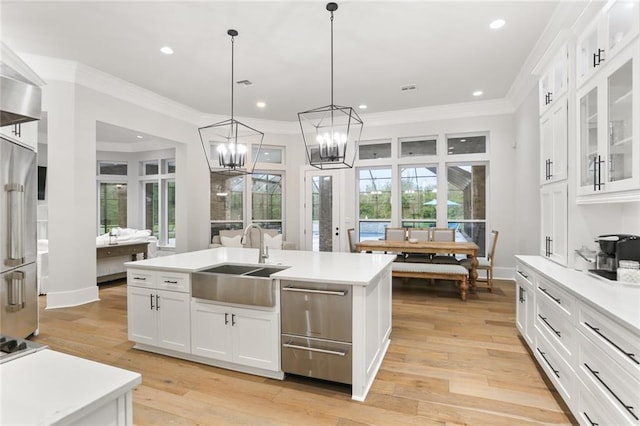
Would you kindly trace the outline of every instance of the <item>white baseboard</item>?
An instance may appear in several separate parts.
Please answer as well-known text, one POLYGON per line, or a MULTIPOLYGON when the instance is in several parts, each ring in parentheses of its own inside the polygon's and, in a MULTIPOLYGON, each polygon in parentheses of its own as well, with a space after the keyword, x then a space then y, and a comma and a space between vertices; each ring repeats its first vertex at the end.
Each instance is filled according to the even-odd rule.
POLYGON ((70 307, 76 306, 96 301, 99 301, 99 290, 97 285, 92 285, 91 287, 87 287, 71 291, 65 291, 55 292, 49 291, 46 296, 47 300, 46 309, 52 309, 70 307))

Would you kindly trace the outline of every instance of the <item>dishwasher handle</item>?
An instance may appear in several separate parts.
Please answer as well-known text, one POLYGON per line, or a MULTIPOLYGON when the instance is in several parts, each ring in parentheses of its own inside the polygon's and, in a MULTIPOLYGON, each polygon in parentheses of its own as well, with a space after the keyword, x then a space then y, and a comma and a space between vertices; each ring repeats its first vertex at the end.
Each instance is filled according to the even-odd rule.
POLYGON ((326 295, 345 296, 348 294, 348 290, 337 291, 327 290, 309 289, 305 288, 291 287, 287 286, 282 288, 282 291, 296 292, 305 293, 322 294, 326 295))
POLYGON ((323 353, 333 355, 346 356, 348 350, 336 351, 330 350, 311 347, 292 344, 293 343, 283 343, 283 347, 287 348, 303 350, 307 351, 323 353))

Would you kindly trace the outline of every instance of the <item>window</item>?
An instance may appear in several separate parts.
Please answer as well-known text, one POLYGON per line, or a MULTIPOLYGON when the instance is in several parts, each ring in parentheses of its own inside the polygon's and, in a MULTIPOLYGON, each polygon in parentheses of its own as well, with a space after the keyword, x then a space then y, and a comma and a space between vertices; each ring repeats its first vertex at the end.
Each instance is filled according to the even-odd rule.
POLYGON ((153 236, 157 238, 159 246, 164 246, 175 247, 175 238, 176 234, 175 223, 175 178, 174 176, 176 168, 175 160, 171 159, 160 159, 162 160, 145 161, 140 164, 140 174, 142 175, 143 209, 143 214, 144 228, 151 231, 153 236))
POLYGON ((481 135, 473 134, 475 135, 459 136, 449 136, 447 139, 447 154, 450 155, 471 154, 476 153, 486 153, 486 135, 481 135))
POLYGON ((447 194, 447 213, 448 227, 456 229, 456 240, 475 242, 480 248, 478 256, 486 256, 486 235, 487 169, 486 164, 459 164, 457 165, 448 165, 447 172, 448 189, 447 194))
POLYGON ((358 228, 360 240, 384 238, 384 228, 390 225, 391 213, 391 202, 392 174, 390 168, 368 168, 368 169, 358 169, 359 201, 359 223, 358 228))
POLYGON ((358 156, 359 160, 377 159, 386 158, 391 158, 391 141, 381 142, 379 141, 375 142, 371 141, 369 142, 361 142, 358 148, 358 156))
POLYGON ((426 137, 418 138, 414 137, 410 138, 399 138, 398 140, 400 147, 400 157, 425 156, 433 156, 437 155, 437 137, 433 136, 431 137, 426 137))
POLYGON ((413 228, 423 228, 435 226, 436 222, 437 200, 437 166, 430 166, 428 167, 403 167, 400 172, 401 178, 402 227, 413 228))
POLYGON ((99 220, 98 235, 109 233, 113 227, 127 227, 127 183, 99 182, 99 220))
POLYGON ((253 173, 252 176, 252 222, 266 229, 277 229, 278 233, 282 233, 282 174, 253 173))
POLYGON ((242 229, 244 224, 244 192, 245 180, 244 176, 229 176, 221 174, 211 173, 210 183, 211 193, 211 208, 210 212, 211 224, 211 237, 218 235, 220 230, 231 229, 242 229))
POLYGON ((278 147, 268 147, 262 146, 259 153, 259 158, 258 155, 258 147, 253 145, 252 150, 252 157, 256 162, 260 163, 279 164, 283 164, 284 152, 284 148, 278 147))
POLYGON ((98 187, 98 235, 109 233, 112 228, 127 226, 127 182, 128 166, 127 162, 101 161, 97 161, 98 187))

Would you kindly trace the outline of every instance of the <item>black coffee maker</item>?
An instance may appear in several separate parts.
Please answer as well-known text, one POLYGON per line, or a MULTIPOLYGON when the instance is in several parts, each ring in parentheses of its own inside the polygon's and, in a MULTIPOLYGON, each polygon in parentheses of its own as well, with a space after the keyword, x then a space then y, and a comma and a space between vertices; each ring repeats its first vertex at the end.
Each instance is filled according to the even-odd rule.
POLYGON ((599 243, 599 249, 596 259, 596 269, 589 271, 612 280, 616 280, 618 264, 620 260, 629 260, 640 261, 640 236, 625 234, 608 234, 597 237, 595 241, 599 243))

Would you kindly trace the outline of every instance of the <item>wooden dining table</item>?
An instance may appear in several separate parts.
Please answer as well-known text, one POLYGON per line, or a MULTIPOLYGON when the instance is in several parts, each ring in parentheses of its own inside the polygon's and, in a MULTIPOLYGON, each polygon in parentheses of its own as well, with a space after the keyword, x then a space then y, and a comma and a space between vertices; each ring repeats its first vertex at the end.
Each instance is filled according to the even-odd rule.
POLYGON ((473 242, 433 241, 412 243, 406 240, 364 240, 356 243, 356 251, 359 252, 400 252, 405 253, 440 254, 444 253, 449 254, 464 254, 470 259, 469 284, 473 290, 476 286, 478 261, 477 256, 479 246, 473 242))

